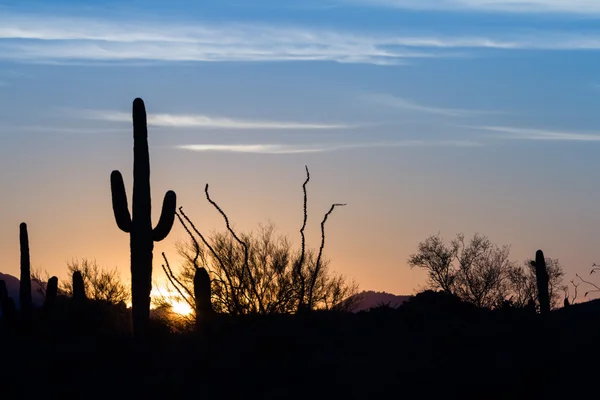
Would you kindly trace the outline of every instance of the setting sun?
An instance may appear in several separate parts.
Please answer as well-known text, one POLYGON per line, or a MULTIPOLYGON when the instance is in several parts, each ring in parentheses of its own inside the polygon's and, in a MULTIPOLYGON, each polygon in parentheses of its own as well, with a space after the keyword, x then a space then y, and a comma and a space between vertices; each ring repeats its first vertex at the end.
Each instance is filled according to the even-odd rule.
POLYGON ((183 301, 174 301, 170 304, 172 304, 172 310, 173 312, 184 316, 189 315, 193 313, 193 310, 187 302, 183 301))

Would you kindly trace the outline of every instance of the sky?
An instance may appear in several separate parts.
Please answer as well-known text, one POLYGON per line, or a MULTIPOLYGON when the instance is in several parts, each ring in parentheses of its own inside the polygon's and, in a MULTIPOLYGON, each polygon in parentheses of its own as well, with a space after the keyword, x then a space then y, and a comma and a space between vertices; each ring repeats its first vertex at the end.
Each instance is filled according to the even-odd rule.
MULTIPOLYGON (((600 120, 596 111, 600 101, 600 2, 593 0, 320 0, 120 1, 114 0, 0 1, 0 161, 1 181, 0 236, 1 272, 19 276, 18 228, 21 221, 29 225, 32 266, 65 278, 67 261, 77 258, 95 259, 103 268, 117 268, 129 279, 129 236, 117 229, 111 205, 110 172, 121 170, 129 197, 132 189, 132 154, 131 103, 136 96, 144 99, 148 114, 154 223, 166 190, 177 191, 178 203, 204 233, 226 228, 220 215, 204 198, 204 187, 208 182, 212 198, 225 210, 237 231, 249 231, 270 220, 298 246, 306 165, 312 174, 308 189, 308 245, 317 249, 320 243, 320 222, 332 203, 347 203, 327 219, 325 252, 334 270, 356 280, 363 289, 410 295, 425 284, 425 273, 408 268, 406 260, 427 236, 439 233, 449 241, 456 233, 482 233, 499 245, 510 245, 513 261, 533 258, 537 249, 562 262, 568 282, 577 274, 588 276, 593 262, 600 262, 600 189, 594 172, 600 169, 600 120)), ((161 252, 176 261, 175 243, 187 237, 178 223, 165 241, 155 244, 154 280, 162 284, 161 252)))

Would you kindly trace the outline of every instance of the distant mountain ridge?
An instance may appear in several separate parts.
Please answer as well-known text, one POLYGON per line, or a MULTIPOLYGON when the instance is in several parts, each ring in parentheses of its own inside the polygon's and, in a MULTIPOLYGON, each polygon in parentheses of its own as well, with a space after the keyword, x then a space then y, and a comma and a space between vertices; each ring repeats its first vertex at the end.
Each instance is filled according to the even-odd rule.
MULTIPOLYGON (((406 295, 397 295, 385 292, 378 292, 370 290, 361 292, 351 297, 351 299, 356 301, 351 310, 353 312, 367 311, 371 308, 379 306, 382 304, 388 305, 395 309, 414 296, 406 295)), ((0 280, 4 280, 6 283, 8 294, 15 302, 18 309, 19 307, 19 279, 11 275, 0 273, 0 280)), ((39 287, 37 283, 32 280, 32 291, 33 303, 37 306, 41 306, 44 301, 44 296, 38 291, 39 287)))
MULTIPOLYGON (((0 280, 4 280, 7 288, 8 296, 12 298, 17 308, 20 308, 19 293, 20 282, 18 278, 11 275, 7 274, 0 273, 0 280)), ((34 305, 39 306, 43 305, 44 300, 44 296, 38 291, 39 287, 36 281, 32 280, 31 284, 32 288, 32 300, 34 305)), ((1 316, 1 310, 0 313, 1 316)))
POLYGON ((382 304, 389 305, 390 307, 397 308, 412 297, 408 295, 396 295, 385 292, 367 291, 363 291, 352 297, 356 299, 356 304, 352 308, 352 312, 357 312, 367 310, 371 308, 376 307, 382 304))

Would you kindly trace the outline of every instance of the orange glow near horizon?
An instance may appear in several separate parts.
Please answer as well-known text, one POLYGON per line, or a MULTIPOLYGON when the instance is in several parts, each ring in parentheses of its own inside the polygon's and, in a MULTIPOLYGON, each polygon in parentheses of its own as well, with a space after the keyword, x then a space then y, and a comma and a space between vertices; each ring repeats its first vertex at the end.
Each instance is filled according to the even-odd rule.
POLYGON ((193 312, 193 310, 187 302, 183 301, 173 301, 171 304, 172 308, 172 311, 177 314, 184 316, 191 315, 193 312))
MULTIPOLYGON (((167 300, 171 306, 171 311, 176 314, 183 316, 187 316, 192 314, 193 310, 191 306, 183 299, 179 298, 176 293, 168 289, 165 284, 165 286, 156 287, 156 286, 152 288, 151 297, 154 299, 158 299, 162 298, 167 300)), ((156 305, 152 303, 151 308, 155 310, 156 305)), ((127 306, 131 306, 130 302, 127 306)))

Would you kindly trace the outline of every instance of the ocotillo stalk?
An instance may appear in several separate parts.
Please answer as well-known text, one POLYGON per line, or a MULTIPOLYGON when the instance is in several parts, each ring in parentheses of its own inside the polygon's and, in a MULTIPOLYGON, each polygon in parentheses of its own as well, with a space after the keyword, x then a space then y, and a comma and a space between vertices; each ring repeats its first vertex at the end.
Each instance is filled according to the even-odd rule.
POLYGON ((31 312, 32 303, 31 282, 30 261, 29 244, 27 227, 26 223, 20 223, 20 285, 19 296, 21 313, 26 316, 31 312))
POLYGON ((213 311, 211 303, 211 283, 209 275, 205 268, 201 267, 196 269, 194 280, 194 291, 196 314, 196 323, 198 328, 202 327, 202 322, 207 320, 212 315, 213 311))
POLYGON ((133 125, 134 149, 132 215, 129 211, 123 178, 119 171, 113 171, 111 175, 111 186, 113 210, 118 227, 123 231, 130 234, 133 330, 135 336, 143 336, 149 318, 150 306, 150 296, 152 284, 152 263, 154 242, 163 240, 169 233, 174 222, 176 205, 176 193, 168 190, 164 198, 161 215, 158 224, 152 229, 151 211, 150 169, 147 130, 146 112, 143 100, 136 97, 133 103, 133 125))
POLYGON ((544 315, 550 312, 550 301, 548 285, 549 280, 546 265, 544 254, 540 249, 536 253, 535 267, 536 271, 536 276, 538 292, 538 299, 540 306, 540 313, 544 315))

